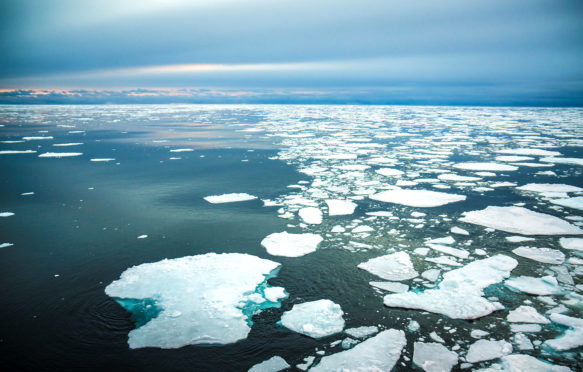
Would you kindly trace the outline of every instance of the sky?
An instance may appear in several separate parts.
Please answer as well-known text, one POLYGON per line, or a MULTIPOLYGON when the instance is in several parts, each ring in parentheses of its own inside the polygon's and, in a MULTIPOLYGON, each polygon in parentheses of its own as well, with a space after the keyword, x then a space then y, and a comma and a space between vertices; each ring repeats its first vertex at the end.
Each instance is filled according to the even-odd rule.
POLYGON ((139 0, 0 0, 0 103, 294 103, 567 106, 583 106, 583 0, 361 0, 357 1, 329 0, 139 0))

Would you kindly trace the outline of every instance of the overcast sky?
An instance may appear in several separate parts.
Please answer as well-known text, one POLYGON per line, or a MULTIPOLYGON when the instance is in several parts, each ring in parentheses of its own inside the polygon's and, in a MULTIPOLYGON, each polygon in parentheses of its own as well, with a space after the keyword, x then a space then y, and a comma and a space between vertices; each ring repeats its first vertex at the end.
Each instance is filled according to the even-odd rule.
POLYGON ((583 1, 544 0, 406 0, 312 1, 252 0, 139 0, 0 0, 0 102, 32 101, 121 102, 131 96, 132 102, 201 101, 223 102, 382 103, 550 105, 583 105, 583 1))

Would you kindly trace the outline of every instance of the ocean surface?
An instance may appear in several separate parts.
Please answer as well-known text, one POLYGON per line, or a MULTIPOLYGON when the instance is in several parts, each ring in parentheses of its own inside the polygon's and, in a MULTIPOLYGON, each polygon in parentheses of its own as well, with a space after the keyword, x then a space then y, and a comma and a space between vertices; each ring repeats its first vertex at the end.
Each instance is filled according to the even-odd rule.
POLYGON ((0 369, 4 371, 182 371, 191 370, 242 371, 278 355, 293 368, 323 365, 325 359, 342 351, 345 360, 366 359, 376 335, 393 328, 406 337, 404 345, 392 347, 393 356, 382 363, 399 371, 421 370, 425 359, 453 369, 508 368, 513 362, 531 369, 534 362, 512 359, 518 353, 576 371, 583 367, 583 239, 583 171, 583 109, 380 106, 207 105, 105 105, 101 106, 0 106, 0 341, 0 369), (344 330, 357 327, 376 327, 359 337, 326 328, 326 316, 300 320, 299 329, 281 324, 282 315, 298 305, 326 299, 340 306, 344 330), (421 354, 421 344, 439 343, 455 360, 449 364, 421 354), (264 238, 283 232, 311 237, 303 254, 288 235, 267 247, 264 238), (236 262, 250 255, 276 264, 277 270, 236 262), (286 297, 267 301, 266 287, 284 287, 286 297), (215 194, 234 198, 230 202, 212 203, 204 199, 215 194), (331 213, 331 201, 344 202, 338 214, 331 213), (321 328, 326 336, 313 338, 304 333, 321 328), (239 271, 250 277, 250 284, 238 283, 239 271), (114 296, 113 283, 120 285, 126 294, 114 296), (249 200, 237 201, 233 193, 249 194, 249 200), (174 260, 195 255, 190 265, 174 260), (227 268, 226 258, 235 257, 235 266, 227 268), (189 305, 205 307, 189 313, 189 305), (194 322, 211 330, 204 332, 194 322))

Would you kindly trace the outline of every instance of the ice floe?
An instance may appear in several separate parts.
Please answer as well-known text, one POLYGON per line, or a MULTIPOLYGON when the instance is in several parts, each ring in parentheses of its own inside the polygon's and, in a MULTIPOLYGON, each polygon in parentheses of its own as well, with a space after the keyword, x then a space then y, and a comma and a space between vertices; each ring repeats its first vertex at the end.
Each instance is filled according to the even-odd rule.
POLYGON ((415 207, 436 207, 455 202, 466 200, 466 195, 453 194, 424 190, 394 189, 396 190, 388 190, 370 196, 371 199, 379 201, 415 207))
POLYGON ((237 202, 247 201, 257 199, 257 197, 246 193, 228 193, 230 194, 215 195, 207 196, 203 198, 208 202, 214 204, 226 203, 237 202))
POLYGON ((552 276, 537 277, 523 276, 517 276, 509 279, 505 281, 505 285, 510 288, 525 293, 536 295, 547 295, 558 294, 562 292, 562 290, 559 285, 556 278, 552 276))
POLYGON ((10 217, 16 214, 12 212, 0 212, 0 217, 10 217))
POLYGON ((549 346, 554 349, 560 351, 572 349, 583 345, 583 319, 568 316, 561 314, 555 313, 550 315, 551 320, 555 323, 559 324, 568 328, 563 335, 557 338, 545 341, 545 345, 549 346))
POLYGON ((400 358, 402 350, 407 343, 404 332, 400 330, 390 329, 381 332, 377 335, 362 342, 351 349, 331 355, 323 357, 318 365, 317 365, 310 370, 316 372, 321 371, 391 371, 400 358))
POLYGON ((563 263, 565 259, 565 255, 560 251, 555 249, 547 248, 541 248, 521 246, 511 251, 516 255, 540 262, 545 263, 558 265, 563 263))
POLYGON ((571 158, 551 157, 544 157, 546 158, 541 158, 540 161, 545 162, 558 164, 575 165, 579 165, 579 166, 583 165, 583 158, 571 158))
POLYGON ((417 277, 418 273, 414 268, 409 256, 406 252, 397 252, 395 253, 382 256, 371 259, 358 265, 358 268, 363 269, 377 276, 390 281, 398 281, 411 279, 417 277))
POLYGON ((409 287, 408 285, 402 283, 389 281, 382 282, 376 281, 372 281, 368 283, 373 287, 378 288, 387 291, 397 293, 405 292, 408 291, 409 287))
POLYGON ((321 224, 322 222, 322 213, 319 208, 311 207, 304 207, 306 208, 301 208, 298 213, 298 214, 302 220, 306 223, 311 224, 321 224))
POLYGON ((374 326, 361 326, 363 327, 350 328, 345 330, 344 332, 350 336, 352 337, 361 339, 366 338, 374 334, 379 332, 379 331, 378 327, 374 326))
POLYGON ((4 155, 19 154, 30 154, 35 153, 38 151, 30 150, 1 150, 0 153, 0 155, 4 155))
POLYGON ((526 323, 547 324, 551 322, 548 319, 537 312, 536 309, 530 306, 521 305, 514 310, 510 311, 507 317, 507 322, 520 323, 526 323))
POLYGON ((331 216, 344 215, 348 215, 353 214, 357 204, 351 201, 347 200, 339 200, 327 199, 326 203, 328 207, 328 214, 331 216))
POLYGON ((512 354, 501 357, 501 363, 493 364, 488 368, 476 370, 478 372, 522 372, 526 371, 533 372, 569 372, 572 370, 567 367, 555 365, 549 363, 538 359, 532 356, 524 354, 512 354))
POLYGON ((38 155, 38 157, 43 158, 57 158, 70 157, 74 157, 83 155, 83 153, 75 152, 48 152, 38 155))
POLYGON ((266 301, 262 294, 267 278, 275 273, 280 264, 272 261, 245 254, 210 254, 191 256, 143 264, 129 268, 122 273, 120 278, 108 285, 105 289, 106 294, 117 299, 120 304, 128 310, 140 312, 146 309, 148 303, 158 309, 159 313, 142 326, 130 332, 128 343, 131 348, 151 347, 176 348, 191 344, 228 344, 246 338, 250 330, 250 317, 259 308, 278 307, 279 304, 266 301))
POLYGON ((294 305, 291 310, 284 312, 280 321, 283 326, 295 332, 300 333, 313 338, 320 338, 332 335, 341 332, 344 328, 345 322, 343 318, 343 312, 340 306, 331 301, 326 299, 314 301, 294 305))
POLYGON ((583 234, 583 230, 559 218, 554 216, 533 211, 522 207, 512 206, 504 207, 490 206, 483 210, 464 212, 463 217, 458 220, 503 231, 525 235, 574 235, 583 234))
POLYGON ((269 254, 277 256, 298 257, 314 252, 318 247, 323 238, 319 235, 311 233, 295 234, 284 232, 279 233, 272 233, 262 240, 261 245, 264 246, 269 254))
POLYGON ((558 199, 550 199, 551 203, 575 209, 582 210, 583 210, 583 197, 579 196, 581 197, 577 197, 558 199))
POLYGON ((583 251, 583 238, 560 238, 559 242, 561 246, 562 247, 569 250, 583 251))
POLYGON ((107 162, 114 161, 117 159, 113 158, 93 158, 89 160, 92 162, 107 162))
POLYGON ((482 339, 477 341, 471 345, 466 356, 466 361, 470 363, 475 363, 499 358, 506 355, 512 353, 513 349, 512 344, 502 340, 500 341, 484 340, 482 339))
POLYGON ((515 188, 518 190, 534 192, 538 193, 559 192, 578 192, 583 191, 583 188, 578 187, 564 184, 539 184, 531 183, 515 188))
POLYGON ((447 372, 458 363, 458 354, 448 349, 440 343, 431 343, 415 342, 414 346, 413 363, 422 369, 427 372, 447 372))
POLYGON ((0 248, 6 248, 14 245, 13 243, 9 243, 5 242, 6 243, 0 243, 0 248))
POLYGON ((481 162, 466 162, 462 163, 457 163, 452 166, 455 168, 464 170, 483 171, 514 171, 518 169, 518 167, 510 165, 497 163, 481 162))
POLYGON ((460 235, 464 235, 469 236, 469 232, 468 231, 463 229, 456 226, 455 226, 450 229, 450 231, 451 233, 460 235))
POLYGON ((291 367, 282 357, 278 356, 273 356, 273 357, 260 363, 255 365, 247 371, 249 372, 277 372, 291 367))

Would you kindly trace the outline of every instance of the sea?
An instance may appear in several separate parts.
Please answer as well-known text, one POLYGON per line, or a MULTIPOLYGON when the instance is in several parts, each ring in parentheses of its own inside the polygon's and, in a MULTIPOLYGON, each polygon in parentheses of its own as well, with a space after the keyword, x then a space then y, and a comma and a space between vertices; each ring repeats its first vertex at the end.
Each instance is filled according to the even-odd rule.
MULTIPOLYGON (((368 369, 389 370, 523 370, 538 367, 583 371, 583 108, 315 105, 5 105, 0 108, 0 370, 4 371, 245 371, 276 356, 292 370, 368 369), (281 295, 268 297, 266 288, 275 288, 281 295), (301 304, 315 304, 308 312, 300 313, 301 304), (391 343, 378 341, 391 330, 391 343), (296 312, 291 324, 281 318, 296 312)), ((275 361, 271 369, 265 364, 255 370, 278 370, 275 361)))

